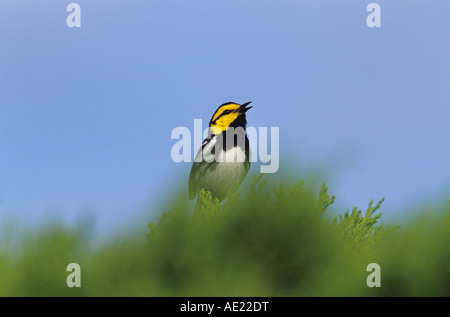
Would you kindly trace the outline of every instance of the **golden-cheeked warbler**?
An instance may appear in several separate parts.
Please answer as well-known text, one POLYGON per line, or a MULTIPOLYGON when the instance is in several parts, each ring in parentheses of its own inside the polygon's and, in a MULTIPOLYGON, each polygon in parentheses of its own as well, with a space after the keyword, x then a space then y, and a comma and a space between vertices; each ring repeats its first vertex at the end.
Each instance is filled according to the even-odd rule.
MULTIPOLYGON (((212 199, 217 198, 220 202, 225 198, 229 190, 234 186, 239 186, 246 176, 250 167, 250 152, 249 141, 246 132, 246 113, 251 107, 249 101, 241 105, 233 102, 229 102, 220 105, 213 115, 209 123, 209 128, 208 135, 203 142, 201 147, 198 151, 192 166, 189 178, 189 199, 193 199, 201 189, 211 192, 212 199)), ((197 200, 196 211, 198 207, 199 200, 197 200)))

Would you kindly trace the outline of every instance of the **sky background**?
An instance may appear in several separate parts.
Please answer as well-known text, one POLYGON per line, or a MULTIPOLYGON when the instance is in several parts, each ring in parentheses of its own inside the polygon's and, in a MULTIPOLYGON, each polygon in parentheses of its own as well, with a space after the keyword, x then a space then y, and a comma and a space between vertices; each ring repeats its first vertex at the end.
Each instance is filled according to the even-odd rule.
MULTIPOLYGON (((0 221, 13 218, 21 226, 35 226, 55 217, 71 222, 85 216, 95 218, 98 232, 111 233, 137 221, 146 223, 159 217, 161 202, 169 196, 174 184, 186 186, 191 163, 173 163, 170 154, 175 141, 169 137, 176 126, 193 128, 194 118, 202 118, 206 125, 217 106, 228 101, 253 103, 247 117, 249 126, 280 127, 280 170, 294 168, 305 176, 316 170, 323 170, 323 179, 337 198, 335 206, 343 212, 355 205, 365 208, 371 199, 387 198, 381 211, 388 217, 407 215, 413 205, 435 202, 450 194, 450 1, 378 1, 381 7, 381 28, 368 28, 366 7, 371 1, 353 0, 265 1, 261 0, 217 1, 81 0, 81 28, 69 28, 66 24, 68 0, 0 0, 0 221)), ((256 163, 251 173, 258 173, 256 163)))

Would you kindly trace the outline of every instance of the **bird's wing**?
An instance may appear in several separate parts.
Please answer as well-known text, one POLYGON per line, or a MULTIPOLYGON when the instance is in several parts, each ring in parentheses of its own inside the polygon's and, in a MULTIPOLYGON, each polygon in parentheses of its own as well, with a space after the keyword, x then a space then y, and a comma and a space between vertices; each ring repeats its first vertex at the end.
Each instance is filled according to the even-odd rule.
POLYGON ((211 139, 209 138, 208 138, 203 141, 202 145, 198 151, 194 160, 190 173, 188 187, 189 187, 188 192, 189 190, 188 197, 190 200, 196 197, 198 187, 197 180, 199 176, 198 174, 199 168, 202 163, 203 158, 202 157, 202 153, 205 146, 209 143, 211 139))

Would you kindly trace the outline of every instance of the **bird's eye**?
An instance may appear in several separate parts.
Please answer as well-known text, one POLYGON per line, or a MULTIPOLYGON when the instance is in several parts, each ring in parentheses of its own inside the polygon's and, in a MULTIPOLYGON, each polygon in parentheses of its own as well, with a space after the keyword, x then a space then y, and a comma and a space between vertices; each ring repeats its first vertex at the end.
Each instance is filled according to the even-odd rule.
POLYGON ((223 112, 225 115, 231 113, 231 111, 229 110, 226 110, 223 112))

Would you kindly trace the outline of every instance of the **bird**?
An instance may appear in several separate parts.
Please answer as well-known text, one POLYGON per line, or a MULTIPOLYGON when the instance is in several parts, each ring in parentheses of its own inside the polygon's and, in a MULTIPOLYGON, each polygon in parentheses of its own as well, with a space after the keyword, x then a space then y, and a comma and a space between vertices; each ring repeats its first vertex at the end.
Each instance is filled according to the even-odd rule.
MULTIPOLYGON (((188 185, 189 189, 188 198, 191 200, 195 198, 200 190, 203 189, 210 192, 213 199, 217 198, 219 202, 223 201, 229 190, 235 186, 239 187, 242 182, 245 178, 250 168, 250 160, 251 152, 249 142, 246 131, 247 120, 246 119, 246 112, 253 107, 248 105, 252 102, 240 104, 233 102, 226 102, 219 106, 212 116, 209 125, 208 133, 197 153, 190 172, 188 185)), ((197 199, 194 218, 199 214, 201 207, 200 198, 197 199)))

